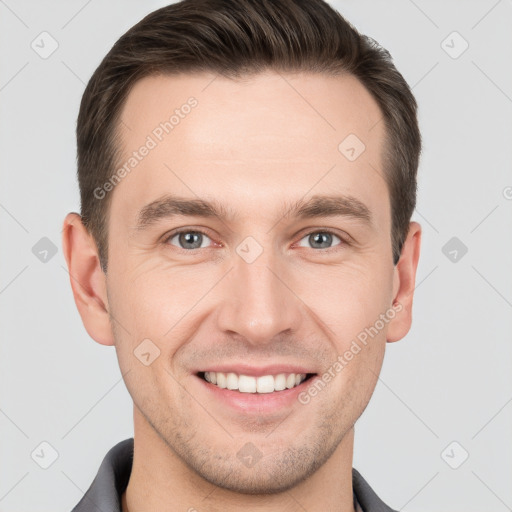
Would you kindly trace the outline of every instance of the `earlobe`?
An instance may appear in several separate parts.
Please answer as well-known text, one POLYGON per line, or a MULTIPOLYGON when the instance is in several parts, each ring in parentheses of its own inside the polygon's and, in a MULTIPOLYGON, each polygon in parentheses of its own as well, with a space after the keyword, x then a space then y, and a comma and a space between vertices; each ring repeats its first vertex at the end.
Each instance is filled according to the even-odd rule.
POLYGON ((397 315, 389 322, 387 334, 387 342, 394 342, 403 338, 409 332, 412 322, 412 308, 416 277, 416 272, 419 259, 421 243, 421 224, 411 221, 408 234, 403 246, 399 262, 396 264, 393 287, 393 308, 397 315))
POLYGON ((99 343, 105 345, 115 345, 108 312, 108 302, 106 290, 106 276, 102 270, 96 245, 92 236, 83 224, 80 216, 76 213, 69 213, 66 217, 63 224, 62 244, 70 278, 70 282, 75 302, 85 328, 90 336, 99 343))

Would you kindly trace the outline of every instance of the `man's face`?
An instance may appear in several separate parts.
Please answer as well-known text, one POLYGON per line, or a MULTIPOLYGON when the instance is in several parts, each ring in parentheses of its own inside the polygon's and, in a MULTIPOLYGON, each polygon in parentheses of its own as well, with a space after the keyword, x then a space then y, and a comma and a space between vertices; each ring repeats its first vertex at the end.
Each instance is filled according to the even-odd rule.
MULTIPOLYGON (((134 403, 136 421, 146 436, 158 436, 197 473, 214 484, 241 492, 271 492, 291 487, 311 474, 334 453, 366 406, 373 391, 382 362, 389 323, 368 341, 340 371, 335 364, 361 332, 373 325, 392 305, 396 286, 391 247, 391 214, 381 155, 385 127, 377 103, 355 78, 314 75, 282 75, 270 72, 237 81, 201 74, 146 78, 135 85, 121 114, 123 164, 143 145, 153 146, 111 193, 107 284, 108 302, 119 363, 134 403), (267 374, 294 373, 293 368, 320 376, 330 369, 334 377, 304 404, 298 398, 315 380, 305 381, 299 388, 256 394, 224 389, 207 382, 197 373, 223 369, 250 376, 268 365, 267 374), (294 207, 317 196, 353 198, 338 215, 297 215, 294 207), (176 198, 214 202, 225 216, 170 214, 172 209, 165 199, 176 198), (179 119, 168 133, 157 128, 177 110, 179 119), (181 108, 191 96, 198 101, 192 108, 181 108), (248 463, 247 454, 260 458, 255 464, 248 463), (365 214, 358 201, 368 208, 369 219, 365 214), (362 149, 354 135, 366 146, 362 149)), ((319 205, 335 204, 321 199, 319 205)))

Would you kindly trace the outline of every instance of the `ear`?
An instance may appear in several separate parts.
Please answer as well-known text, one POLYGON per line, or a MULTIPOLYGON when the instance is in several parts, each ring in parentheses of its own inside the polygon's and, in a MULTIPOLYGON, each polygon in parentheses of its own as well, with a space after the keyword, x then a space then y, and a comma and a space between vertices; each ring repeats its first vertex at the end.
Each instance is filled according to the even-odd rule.
POLYGON ((387 334, 387 342, 394 342, 403 338, 409 332, 412 322, 412 307, 416 273, 420 253, 421 237, 421 227, 419 223, 415 222, 411 222, 409 226, 409 231, 403 246, 400 258, 394 270, 393 287, 393 304, 396 311, 396 316, 389 322, 387 334))
POLYGON ((90 336, 99 343, 105 345, 115 345, 108 312, 108 302, 106 290, 106 276, 101 267, 96 244, 92 236, 83 224, 80 216, 76 213, 69 213, 65 218, 63 225, 62 243, 75 302, 85 328, 90 336))

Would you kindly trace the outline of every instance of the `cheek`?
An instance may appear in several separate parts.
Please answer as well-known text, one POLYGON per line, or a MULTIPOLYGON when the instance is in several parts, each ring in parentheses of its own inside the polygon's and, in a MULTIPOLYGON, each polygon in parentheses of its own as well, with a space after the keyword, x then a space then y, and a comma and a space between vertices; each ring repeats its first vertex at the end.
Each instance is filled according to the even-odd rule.
POLYGON ((337 395, 342 403, 346 400, 358 402, 360 407, 364 408, 374 389, 383 360, 386 342, 386 334, 391 316, 386 316, 391 306, 390 302, 392 281, 392 275, 375 265, 362 267, 355 264, 337 269, 331 269, 323 275, 316 274, 314 281, 327 283, 320 289, 311 286, 308 293, 304 288, 304 300, 328 328, 326 331, 336 355, 330 365, 325 371, 336 376, 333 380, 337 395))
POLYGON ((149 260, 134 266, 131 272, 110 275, 108 283, 110 309, 120 364, 124 364, 124 368, 129 369, 134 355, 141 343, 145 343, 151 348, 153 342, 161 354, 161 359, 170 363, 173 356, 183 342, 191 337, 207 312, 208 299, 204 294, 213 287, 217 279, 215 273, 205 267, 201 270, 191 267, 171 267, 149 260))
POLYGON ((307 304, 330 329, 330 336, 340 341, 339 349, 365 329, 376 322, 379 318, 390 306, 390 294, 392 278, 383 272, 378 273, 369 266, 363 266, 354 264, 336 268, 320 268, 308 273, 300 294, 301 299, 307 304))
POLYGON ((204 292, 208 277, 195 273, 191 267, 183 268, 166 264, 156 258, 145 258, 141 262, 133 261, 124 272, 118 272, 110 277, 108 284, 112 291, 113 305, 118 315, 124 318, 126 322, 132 326, 135 332, 140 333, 151 331, 155 336, 160 337, 172 327, 173 321, 186 313, 204 292))
MULTIPOLYGON (((354 336, 338 336, 335 341, 335 347, 336 354, 330 364, 319 377, 325 382, 329 382, 330 393, 326 394, 325 399, 336 403, 335 409, 341 411, 351 411, 358 417, 363 411, 372 396, 381 368, 384 355, 386 339, 383 331, 375 332, 353 325, 345 330, 356 332, 354 336)), ((343 327, 340 323, 340 332, 344 332, 343 327)))

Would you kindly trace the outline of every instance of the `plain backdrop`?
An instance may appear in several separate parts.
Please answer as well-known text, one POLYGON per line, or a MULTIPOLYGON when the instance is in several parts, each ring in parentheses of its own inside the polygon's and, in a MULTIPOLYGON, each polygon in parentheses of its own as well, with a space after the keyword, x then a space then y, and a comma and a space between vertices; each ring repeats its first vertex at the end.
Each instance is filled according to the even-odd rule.
MULTIPOLYGON (((423 225, 422 249, 418 271, 412 331, 401 341, 388 345, 382 373, 372 400, 356 426, 354 464, 386 503, 398 510, 415 512, 432 511, 499 512, 512 509, 512 264, 512 2, 508 0, 451 1, 443 0, 341 0, 330 2, 360 30, 387 48, 418 99, 424 147, 419 174, 418 206, 413 218, 423 225)), ((91 483, 106 452, 116 443, 133 435, 131 401, 120 375, 114 348, 99 345, 87 335, 74 304, 61 246, 61 225, 67 211, 79 211, 74 130, 81 96, 91 74, 119 36, 147 13, 167 3, 162 1, 111 0, 0 1, 0 253, 0 393, 0 512, 64 512, 72 509, 91 483)))

